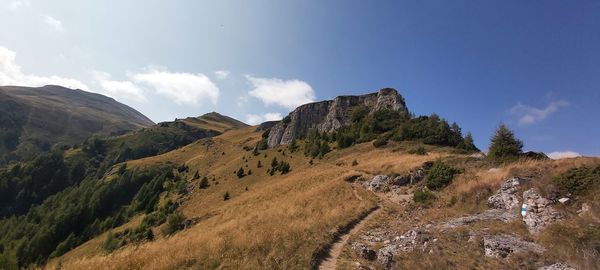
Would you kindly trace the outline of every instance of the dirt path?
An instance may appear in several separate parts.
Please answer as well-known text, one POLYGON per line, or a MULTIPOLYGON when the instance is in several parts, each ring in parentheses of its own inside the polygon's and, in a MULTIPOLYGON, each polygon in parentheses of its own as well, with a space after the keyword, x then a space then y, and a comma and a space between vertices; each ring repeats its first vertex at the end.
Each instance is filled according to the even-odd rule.
POLYGON ((360 231, 367 221, 374 217, 378 213, 380 212, 381 208, 377 208, 370 213, 359 222, 347 233, 341 236, 332 246, 329 251, 329 256, 325 260, 320 263, 318 270, 330 270, 337 269, 337 262, 340 255, 344 247, 347 243, 351 235, 352 235, 360 231))

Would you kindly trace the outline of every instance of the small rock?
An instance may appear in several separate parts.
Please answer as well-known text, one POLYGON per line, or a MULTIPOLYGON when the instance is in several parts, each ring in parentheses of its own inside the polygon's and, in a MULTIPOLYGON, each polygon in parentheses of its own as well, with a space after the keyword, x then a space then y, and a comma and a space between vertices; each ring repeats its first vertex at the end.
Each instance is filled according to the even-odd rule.
POLYGON ((371 248, 371 247, 366 245, 362 243, 356 243, 354 244, 353 244, 352 248, 357 254, 360 257, 371 261, 376 259, 377 255, 376 251, 371 248))
POLYGON ((563 204, 565 204, 569 202, 570 200, 569 198, 563 197, 562 199, 561 197, 558 201, 563 204))
POLYGON ((591 208, 589 204, 585 203, 583 203, 580 210, 577 211, 579 212, 577 212, 579 216, 583 216, 584 215, 591 210, 591 208))
POLYGON ((538 270, 576 270, 575 268, 571 267, 566 264, 562 263, 555 263, 555 264, 538 268, 538 270))
POLYGON ((376 175, 371 181, 364 183, 367 185, 367 189, 374 191, 378 191, 382 190, 389 185, 389 177, 385 175, 376 175))
POLYGON ((526 241, 511 235, 494 235, 492 236, 484 236, 483 240, 484 250, 485 255, 489 257, 504 258, 508 257, 511 254, 517 252, 525 252, 529 251, 537 253, 542 253, 546 250, 543 247, 535 243, 526 241))
POLYGON ((385 269, 388 269, 392 267, 394 263, 394 260, 393 260, 395 248, 394 246, 387 246, 380 249, 377 255, 378 260, 385 269))

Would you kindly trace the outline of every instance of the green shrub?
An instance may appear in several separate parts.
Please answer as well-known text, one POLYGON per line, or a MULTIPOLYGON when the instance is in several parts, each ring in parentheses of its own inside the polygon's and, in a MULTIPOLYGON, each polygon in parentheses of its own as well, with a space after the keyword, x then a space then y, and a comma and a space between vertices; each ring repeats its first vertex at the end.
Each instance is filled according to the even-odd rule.
POLYGON ((184 228, 184 224, 185 218, 180 212, 176 212, 168 216, 167 221, 165 226, 162 230, 163 235, 171 235, 178 231, 182 230, 184 228))
POLYGON ((120 241, 115 235, 112 231, 109 231, 105 240, 102 246, 105 251, 111 252, 117 249, 120 245, 120 241))
POLYGON ((283 161, 281 162, 280 163, 278 169, 281 173, 283 176, 283 174, 287 174, 290 170, 290 167, 289 163, 283 161))
POLYGON ((373 140, 373 145, 377 148, 387 145, 388 141, 386 137, 384 136, 379 136, 374 142, 373 140))
POLYGON ((259 150, 264 150, 268 148, 268 143, 266 138, 264 138, 260 140, 257 144, 256 149, 259 150))
POLYGON ((292 153, 293 153, 298 149, 298 145, 296 139, 294 138, 288 146, 289 151, 292 153))
POLYGON ((437 190, 442 188, 450 184, 455 174, 458 173, 458 170, 454 168, 447 165, 440 161, 436 161, 428 171, 426 175, 426 179, 425 183, 428 188, 432 190, 437 190))
POLYGON ((562 191, 571 193, 575 195, 584 195, 588 193, 593 190, 600 188, 600 165, 594 168, 586 166, 571 169, 566 172, 554 177, 553 181, 558 188, 562 191))
POLYGON ((357 106, 351 109, 350 116, 351 116, 351 120, 353 123, 357 123, 363 120, 369 113, 369 109, 367 106, 361 105, 363 106, 357 106))
POLYGON ((284 117, 282 121, 284 125, 286 125, 290 123, 291 121, 291 117, 290 115, 286 115, 288 116, 284 117))
POLYGON ((414 192, 413 197, 413 201, 416 203, 425 204, 429 204, 435 200, 436 198, 436 196, 431 192, 427 190, 418 190, 414 192))
POLYGON ((200 180, 199 187, 200 189, 204 189, 208 188, 209 184, 208 182, 208 178, 206 176, 204 177, 200 180))
POLYGON ((243 178, 245 175, 244 169, 241 167, 237 170, 236 174, 238 178, 243 178))

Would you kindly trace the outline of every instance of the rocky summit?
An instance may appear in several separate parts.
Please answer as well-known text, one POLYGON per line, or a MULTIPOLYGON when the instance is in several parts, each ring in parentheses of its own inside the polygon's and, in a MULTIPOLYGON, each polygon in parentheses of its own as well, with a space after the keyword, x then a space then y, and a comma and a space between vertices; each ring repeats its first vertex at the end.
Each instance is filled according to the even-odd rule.
POLYGON ((285 145, 291 143, 294 139, 303 137, 307 134, 309 130, 315 128, 321 133, 330 133, 340 128, 351 124, 351 113, 353 109, 362 106, 366 107, 370 114, 380 110, 385 109, 404 112, 408 115, 408 110, 403 97, 394 89, 390 88, 384 88, 377 92, 364 95, 352 96, 339 96, 332 100, 310 103, 300 106, 293 111, 283 120, 276 123, 271 129, 268 139, 268 146, 273 147, 279 145, 285 145))

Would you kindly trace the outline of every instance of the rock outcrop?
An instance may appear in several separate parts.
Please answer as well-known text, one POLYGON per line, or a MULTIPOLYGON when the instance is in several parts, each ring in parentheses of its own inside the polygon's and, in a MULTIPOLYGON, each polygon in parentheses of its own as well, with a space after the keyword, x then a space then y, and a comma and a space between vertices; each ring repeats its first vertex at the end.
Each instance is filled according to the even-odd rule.
POLYGON ((387 187, 389 190, 389 187, 391 179, 389 176, 385 175, 377 175, 370 181, 368 181, 363 184, 368 190, 375 191, 381 191, 385 189, 387 187))
POLYGON ((270 148, 281 144, 286 145, 290 143, 297 138, 302 138, 307 134, 310 129, 314 128, 323 133, 330 133, 340 128, 351 124, 351 115, 352 109, 358 106, 364 106, 372 113, 382 109, 386 109, 403 112, 409 114, 403 97, 394 89, 390 88, 384 88, 375 93, 356 96, 338 96, 334 100, 330 100, 306 104, 295 109, 289 116, 289 120, 279 122, 272 126, 267 141, 270 148))
POLYGON ((433 163, 434 162, 425 162, 422 166, 412 171, 405 175, 398 176, 393 180, 393 184, 398 186, 411 185, 415 184, 419 182, 425 178, 426 171, 432 167, 433 163))
POLYGON ((495 194, 488 198, 488 207, 495 209, 512 210, 519 207, 519 200, 517 196, 518 187, 521 182, 519 178, 511 178, 502 184, 499 190, 495 194))
POLYGON ((484 236, 483 239, 484 252, 486 256, 500 258, 506 258, 511 254, 517 252, 527 252, 542 253, 546 250, 543 247, 535 243, 526 241, 512 235, 494 235, 490 236, 484 236))
POLYGON ((387 269, 391 268, 394 263, 394 256, 395 256, 403 252, 409 252, 415 249, 418 249, 424 252, 430 241, 434 242, 437 241, 428 230, 420 227, 417 227, 396 238, 387 245, 379 249, 377 256, 377 260, 387 269))
POLYGON ((524 202, 527 206, 527 210, 526 215, 522 218, 531 233, 538 233, 548 225, 557 221, 561 219, 561 214, 552 206, 553 202, 543 197, 534 189, 530 189, 522 193, 524 202))
POLYGON ((491 208, 481 213, 457 218, 455 218, 443 223, 439 226, 441 230, 449 229, 453 229, 477 222, 496 220, 506 222, 510 222, 518 218, 519 200, 517 195, 519 185, 523 180, 516 178, 510 178, 504 182, 496 193, 488 198, 488 206, 491 208))

